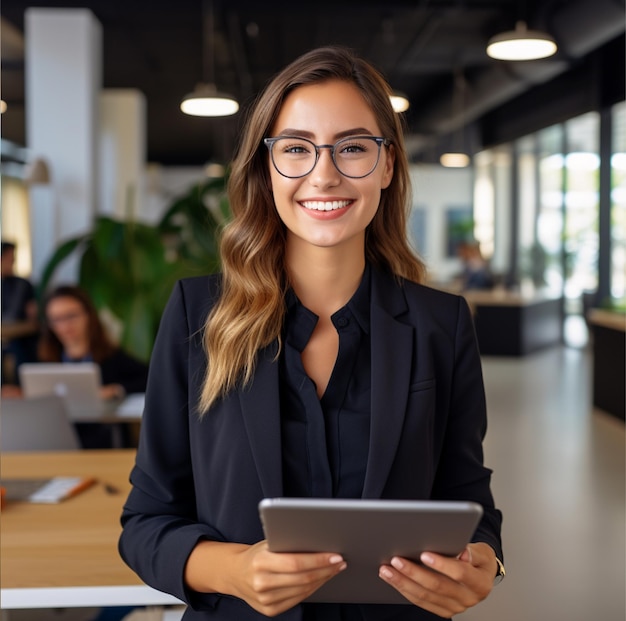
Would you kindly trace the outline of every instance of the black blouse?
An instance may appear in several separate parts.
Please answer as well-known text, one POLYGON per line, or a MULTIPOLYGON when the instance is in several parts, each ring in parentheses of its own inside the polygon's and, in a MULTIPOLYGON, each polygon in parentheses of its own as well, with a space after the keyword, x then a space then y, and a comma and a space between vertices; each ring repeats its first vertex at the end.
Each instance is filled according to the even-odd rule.
MULTIPOLYGON (((339 351, 328 385, 321 399, 317 395, 315 383, 307 376, 300 356, 309 340, 318 320, 317 316, 301 304, 292 290, 288 294, 282 356, 280 362, 281 408, 284 495, 292 497, 328 497, 359 498, 362 494, 370 435, 370 412, 371 354, 369 334, 370 284, 369 267, 366 267, 361 283, 351 300, 330 317, 339 335, 339 351)), ((358 605, 304 604, 304 617, 305 621, 357 621, 362 619, 358 605)))

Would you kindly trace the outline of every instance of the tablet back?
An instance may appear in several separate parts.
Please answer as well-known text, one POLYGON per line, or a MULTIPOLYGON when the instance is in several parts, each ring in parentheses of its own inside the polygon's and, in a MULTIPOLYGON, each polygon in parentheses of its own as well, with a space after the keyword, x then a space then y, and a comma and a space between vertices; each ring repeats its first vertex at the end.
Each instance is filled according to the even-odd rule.
POLYGON ((259 506, 263 526, 270 550, 277 552, 309 552, 320 551, 341 553, 347 563, 347 568, 316 591, 307 601, 324 602, 409 604, 407 600, 378 576, 380 564, 389 562, 394 555, 416 560, 424 550, 452 556, 460 554, 471 538, 482 515, 482 507, 476 503, 460 502, 318 499, 264 499, 259 506))

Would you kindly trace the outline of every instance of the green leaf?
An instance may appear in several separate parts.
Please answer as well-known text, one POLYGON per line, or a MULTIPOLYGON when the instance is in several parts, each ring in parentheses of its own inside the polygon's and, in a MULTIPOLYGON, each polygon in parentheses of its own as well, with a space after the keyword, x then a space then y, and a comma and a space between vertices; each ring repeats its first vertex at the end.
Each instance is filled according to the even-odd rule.
POLYGON ((48 261, 43 271, 41 280, 37 289, 37 298, 41 300, 55 271, 60 264, 78 248, 81 243, 86 242, 89 238, 89 234, 68 240, 56 249, 52 256, 48 261))
MULTIPOLYGON (((219 269, 219 259, 216 239, 220 225, 230 213, 225 193, 226 179, 212 179, 194 185, 182 196, 175 199, 156 226, 132 220, 120 220, 102 215, 95 219, 91 233, 66 242, 57 249, 46 266, 41 284, 42 290, 47 286, 59 264, 74 252, 80 252, 79 285, 89 293, 98 309, 107 309, 122 322, 121 346, 129 353, 145 361, 149 359, 161 316, 175 282, 180 278, 210 273, 219 269), (207 208, 206 202, 210 196, 215 206, 214 210, 207 208)), ((133 203, 130 195, 127 203, 133 203)))

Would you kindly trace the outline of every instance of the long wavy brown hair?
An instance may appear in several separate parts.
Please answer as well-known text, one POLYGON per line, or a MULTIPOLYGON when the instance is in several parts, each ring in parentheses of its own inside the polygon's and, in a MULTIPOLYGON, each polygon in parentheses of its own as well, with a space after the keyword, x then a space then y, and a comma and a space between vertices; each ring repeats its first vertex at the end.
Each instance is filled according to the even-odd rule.
POLYGON ((409 245, 406 228, 411 203, 409 174, 401 118, 393 110, 390 103, 391 88, 376 69, 349 50, 339 47, 326 47, 310 51, 296 60, 274 77, 257 99, 246 118, 244 134, 232 166, 228 190, 233 217, 221 236, 222 288, 220 298, 206 320, 204 340, 208 363, 199 409, 201 415, 217 400, 239 385, 244 385, 251 380, 258 351, 277 340, 280 353, 284 308, 284 294, 289 285, 285 261, 285 228, 277 213, 270 186, 269 155, 262 141, 269 136, 286 96, 299 86, 315 84, 331 80, 343 80, 356 86, 374 113, 383 136, 392 142, 395 153, 394 173, 390 186, 382 191, 380 205, 366 232, 365 251, 367 261, 398 276, 420 283, 425 275, 424 264, 409 245))
POLYGON ((79 303, 88 317, 88 324, 90 352, 94 362, 99 363, 111 355, 116 347, 107 334, 105 328, 100 319, 97 310, 90 297, 83 289, 70 285, 61 285, 52 290, 45 296, 42 309, 43 318, 38 346, 38 359, 43 362, 58 362, 62 360, 63 346, 47 320, 47 310, 51 301, 60 298, 71 298, 79 303))

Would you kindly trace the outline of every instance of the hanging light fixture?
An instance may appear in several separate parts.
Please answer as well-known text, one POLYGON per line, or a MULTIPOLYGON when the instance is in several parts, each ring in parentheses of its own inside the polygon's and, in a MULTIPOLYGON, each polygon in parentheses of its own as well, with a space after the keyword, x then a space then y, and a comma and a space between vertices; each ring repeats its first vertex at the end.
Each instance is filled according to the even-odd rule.
POLYGON ((409 108, 410 104, 408 98, 405 94, 400 91, 394 90, 390 98, 391 103, 394 111, 398 113, 404 112, 409 108))
POLYGON ((470 163, 470 157, 464 150, 464 139, 465 125, 464 112, 465 80, 461 70, 456 69, 454 76, 453 101, 453 113, 460 118, 460 127, 454 135, 453 146, 454 150, 441 155, 440 160, 441 165, 445 167, 458 168, 462 168, 467 167, 470 163))
POLYGON ((487 54, 494 59, 515 61, 534 60, 548 57, 554 55, 557 50, 557 46, 553 38, 545 32, 533 30, 528 30, 525 21, 518 21, 514 30, 501 33, 491 38, 487 46, 487 54))
POLYGON ((215 84, 215 63, 214 42, 215 36, 213 4, 212 0, 203 0, 203 26, 202 30, 203 52, 203 65, 205 82, 198 84, 193 92, 185 96, 180 105, 181 110, 187 114, 195 116, 205 116, 212 117, 227 116, 237 113, 239 105, 235 98, 230 95, 219 92, 215 84), (208 4, 208 18, 204 16, 207 12, 208 4), (207 38, 206 29, 210 34, 207 38), (208 21, 208 27, 204 22, 208 21))
POLYGON ((460 152, 448 152, 443 154, 440 158, 440 162, 444 167, 455 168, 463 168, 467 167, 470 163, 470 158, 466 153, 460 152))

